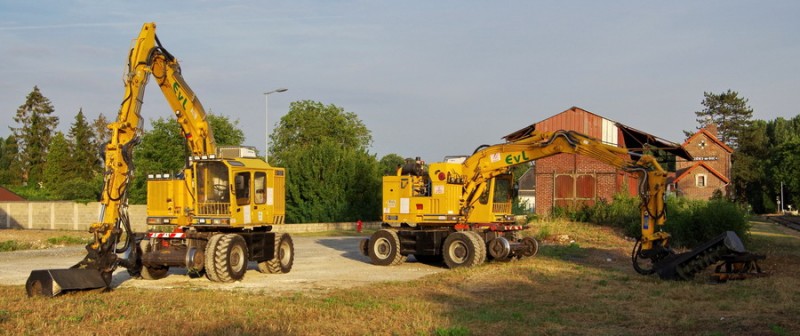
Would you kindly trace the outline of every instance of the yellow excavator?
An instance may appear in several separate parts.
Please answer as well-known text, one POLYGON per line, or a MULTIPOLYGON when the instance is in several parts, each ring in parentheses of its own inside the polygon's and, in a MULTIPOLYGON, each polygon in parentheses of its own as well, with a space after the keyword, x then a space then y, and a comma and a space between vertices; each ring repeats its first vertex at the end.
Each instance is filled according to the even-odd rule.
POLYGON ((641 274, 656 274, 665 279, 690 279, 698 272, 716 263, 723 262, 716 270, 726 279, 742 276, 758 268, 755 261, 763 257, 747 252, 738 236, 732 231, 726 232, 689 252, 677 254, 670 247, 670 234, 662 230, 666 220, 665 198, 667 174, 652 155, 632 154, 622 148, 605 144, 601 141, 573 131, 535 132, 524 138, 508 143, 480 147, 469 157, 450 157, 444 162, 426 164, 418 159, 408 161, 397 170, 395 175, 383 177, 383 228, 361 242, 360 249, 376 265, 395 265, 403 262, 411 254, 420 262, 443 261, 450 268, 473 266, 483 263, 487 258, 500 261, 533 256, 538 252, 538 243, 533 237, 521 237, 520 232, 528 227, 516 223, 511 211, 513 199, 516 191, 509 167, 562 153, 569 153, 590 157, 627 172, 639 175, 638 193, 641 200, 641 234, 631 254, 634 269, 641 274))
POLYGON ((291 271, 294 258, 294 247, 290 235, 272 232, 272 224, 283 224, 285 214, 285 169, 271 166, 255 156, 254 150, 246 147, 218 147, 200 102, 183 79, 178 60, 163 47, 157 36, 155 23, 145 23, 130 49, 127 69, 124 77, 125 93, 116 121, 110 124, 111 138, 105 149, 105 168, 99 221, 91 225, 89 231, 95 239, 86 246, 87 256, 70 269, 34 270, 25 284, 28 295, 54 296, 67 291, 111 288, 113 272, 121 265, 133 276, 148 279, 164 278, 171 267, 185 268, 190 276, 204 275, 212 281, 223 282, 235 281, 243 278, 249 261, 256 262, 261 272, 284 273, 291 271), (146 84, 152 75, 173 110, 190 153, 180 174, 155 174, 148 176, 147 190, 148 233, 136 233, 132 230, 128 210, 128 188, 134 176, 133 148, 140 142, 143 130, 140 112, 146 84))

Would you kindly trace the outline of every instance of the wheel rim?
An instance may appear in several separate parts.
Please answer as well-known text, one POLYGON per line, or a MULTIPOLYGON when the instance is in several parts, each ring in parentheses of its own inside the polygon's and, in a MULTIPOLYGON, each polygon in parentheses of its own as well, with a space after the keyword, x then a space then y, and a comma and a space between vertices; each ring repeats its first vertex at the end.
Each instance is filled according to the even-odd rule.
POLYGON ((511 249, 510 248, 510 244, 506 238, 502 237, 497 237, 490 242, 489 247, 489 251, 492 257, 496 259, 503 259, 507 257, 510 253, 511 249))
POLYGON ((232 270, 239 271, 246 265, 245 254, 243 248, 237 244, 231 249, 230 258, 230 265, 232 270))
POLYGON ((526 247, 524 251, 523 255, 527 257, 531 257, 536 255, 538 251, 538 242, 536 242, 533 238, 527 237, 523 239, 523 243, 524 243, 526 247))
POLYGON ((387 259, 391 255, 392 249, 391 244, 388 239, 381 237, 382 238, 377 238, 375 242, 373 247, 373 251, 375 255, 378 259, 387 259))
POLYGON ((285 266, 286 264, 287 266, 291 259, 291 249, 289 245, 286 241, 282 241, 282 242, 279 249, 279 257, 281 265, 285 266))
POLYGON ((454 242, 450 245, 448 249, 448 253, 452 261, 457 264, 461 264, 465 262, 468 258, 468 248, 464 242, 459 240, 454 242))

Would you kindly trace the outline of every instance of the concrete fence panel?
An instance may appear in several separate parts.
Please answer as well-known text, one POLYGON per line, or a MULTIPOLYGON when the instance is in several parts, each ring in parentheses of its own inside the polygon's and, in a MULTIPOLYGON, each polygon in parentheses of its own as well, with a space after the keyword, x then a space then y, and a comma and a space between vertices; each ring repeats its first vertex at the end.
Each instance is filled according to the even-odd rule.
MULTIPOLYGON (((98 221, 100 217, 101 206, 99 202, 81 203, 62 201, 55 201, 51 202, 0 202, 0 229, 22 229, 87 231, 90 225, 98 221)), ((356 230, 357 224, 352 222, 342 222, 340 223, 320 223, 286 224, 275 225, 272 231, 293 233, 316 232, 339 230, 356 230)), ((146 217, 146 205, 131 205, 128 209, 132 227, 135 232, 147 232, 146 217)), ((380 222, 363 222, 363 229, 380 229, 380 222)))

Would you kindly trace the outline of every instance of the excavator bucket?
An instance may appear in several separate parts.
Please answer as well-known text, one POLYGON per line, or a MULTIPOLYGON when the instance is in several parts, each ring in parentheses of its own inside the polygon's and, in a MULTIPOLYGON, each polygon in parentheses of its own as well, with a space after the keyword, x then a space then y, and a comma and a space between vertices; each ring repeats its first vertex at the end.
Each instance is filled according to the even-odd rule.
POLYGON ((72 268, 68 269, 33 270, 26 283, 26 290, 29 297, 38 296, 53 297, 66 291, 87 290, 105 288, 109 286, 100 271, 96 269, 89 269, 72 268))
MULTIPOLYGON (((719 262, 732 263, 738 263, 742 262, 753 263, 757 260, 766 258, 764 256, 751 253, 746 250, 741 240, 735 232, 731 231, 727 231, 688 252, 674 255, 664 259, 655 265, 655 270, 662 279, 689 280, 693 278, 695 274, 702 271, 708 267, 719 262)), ((747 267, 747 269, 757 269, 760 274, 760 268, 756 265, 753 267, 747 267)), ((726 269, 740 269, 732 265, 726 269)), ((718 267, 717 272, 722 268, 718 267)))

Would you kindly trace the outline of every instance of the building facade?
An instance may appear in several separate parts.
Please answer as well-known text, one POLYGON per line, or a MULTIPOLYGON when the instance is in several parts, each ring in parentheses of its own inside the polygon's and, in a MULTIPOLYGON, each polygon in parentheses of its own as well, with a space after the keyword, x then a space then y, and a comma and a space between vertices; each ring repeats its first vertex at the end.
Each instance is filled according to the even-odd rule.
POLYGON ((671 184, 677 194, 690 199, 708 199, 717 194, 721 196, 727 195, 731 174, 731 157, 733 150, 717 138, 717 127, 711 124, 699 130, 684 142, 683 146, 692 156, 694 160, 676 159, 676 176, 671 184))
MULTIPOLYGON (((535 213, 542 215, 550 214, 555 207, 572 207, 584 204, 591 205, 602 199, 611 201, 615 194, 622 192, 635 196, 639 176, 628 173, 589 157, 573 154, 559 154, 538 160, 534 163, 535 189, 535 213)), ((562 112, 503 137, 508 141, 512 141, 523 138, 535 131, 550 132, 561 130, 576 131, 618 147, 625 148, 634 153, 641 153, 646 148, 659 148, 687 159, 692 159, 678 144, 670 142, 577 107, 573 107, 562 112)))

